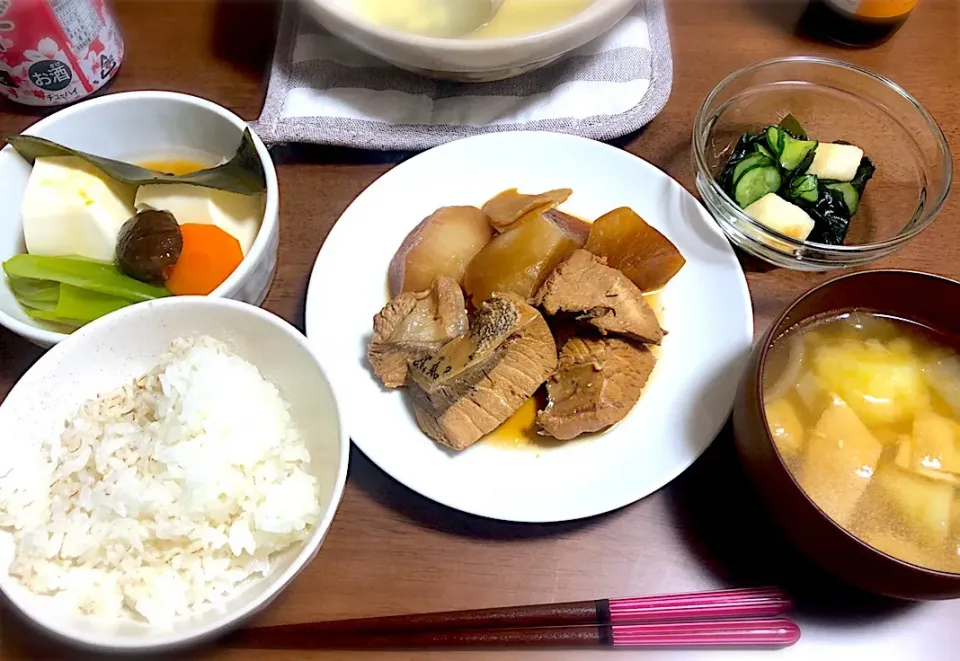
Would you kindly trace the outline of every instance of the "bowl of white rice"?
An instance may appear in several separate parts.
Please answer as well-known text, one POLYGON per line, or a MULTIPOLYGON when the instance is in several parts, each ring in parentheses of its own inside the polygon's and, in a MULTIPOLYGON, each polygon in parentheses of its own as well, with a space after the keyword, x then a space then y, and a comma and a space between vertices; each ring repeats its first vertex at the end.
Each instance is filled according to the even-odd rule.
POLYGON ((227 299, 176 297, 131 306, 81 328, 42 357, 18 382, 0 406, 0 590, 21 614, 58 638, 83 647, 114 651, 159 651, 197 643, 228 632, 268 605, 316 555, 339 504, 347 472, 349 442, 331 385, 302 335, 286 322, 259 308, 227 299))

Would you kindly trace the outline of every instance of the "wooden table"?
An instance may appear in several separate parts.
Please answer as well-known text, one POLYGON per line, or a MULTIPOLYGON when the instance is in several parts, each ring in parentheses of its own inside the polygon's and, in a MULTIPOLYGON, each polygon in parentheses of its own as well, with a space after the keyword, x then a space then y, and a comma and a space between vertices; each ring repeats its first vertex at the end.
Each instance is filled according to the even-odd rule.
MULTIPOLYGON (((320 555, 259 621, 263 624, 580 599, 773 583, 787 587, 797 597, 804 638, 796 647, 769 656, 786 659, 956 659, 960 654, 960 603, 901 604, 868 597, 838 585, 796 556, 766 524, 732 455, 727 429, 703 458, 673 484, 641 502, 605 516, 562 525, 512 525, 478 519, 441 507, 405 489, 354 450, 345 497, 320 555)), ((925 0, 901 32, 889 44, 867 51, 847 51, 795 37, 793 29, 801 9, 789 0, 672 0, 668 5, 675 64, 673 93, 664 111, 626 146, 694 190, 690 158, 690 132, 698 105, 719 79, 737 68, 770 57, 797 54, 821 54, 847 59, 890 77, 912 92, 938 120, 952 143, 960 146, 960 87, 957 76, 960 17, 957 0, 925 0)), ((204 0, 129 0, 116 8, 129 50, 113 90, 168 89, 205 96, 252 120, 259 113, 273 38, 277 3, 204 0)), ((314 147, 276 149, 282 199, 279 268, 265 307, 302 327, 304 298, 310 267, 330 228, 353 198, 403 156, 314 147)), ((213 648, 189 654, 189 658, 279 661, 299 659, 545 659, 628 658, 629 652, 496 652, 359 654, 235 651, 213 648)), ((877 266, 912 268, 960 278, 954 241, 960 242, 960 206, 953 199, 934 226, 897 255, 877 266)), ((794 296, 822 281, 826 276, 764 268, 744 257, 759 333, 794 296)), ((8 610, 0 614, 0 659, 81 658, 26 630, 8 610)), ((0 392, 5 393, 41 352, 0 328, 0 392)), ((0 104, 0 133, 18 132, 37 119, 28 110, 0 104)), ((741 658, 709 652, 647 654, 642 658, 741 658)))

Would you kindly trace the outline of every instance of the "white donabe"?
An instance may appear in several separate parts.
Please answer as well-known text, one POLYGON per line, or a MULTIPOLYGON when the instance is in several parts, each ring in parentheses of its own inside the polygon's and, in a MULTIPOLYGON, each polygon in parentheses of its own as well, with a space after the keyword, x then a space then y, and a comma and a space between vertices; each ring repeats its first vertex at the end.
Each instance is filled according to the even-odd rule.
POLYGON ((136 188, 115 181, 80 158, 68 156, 36 159, 25 190, 21 207, 25 245, 30 254, 46 256, 60 256, 71 255, 103 261, 114 261, 118 233, 123 224, 134 215, 134 201, 136 188))
POLYGON ((814 229, 815 221, 801 208, 785 200, 775 193, 769 193, 745 208, 745 213, 764 225, 783 234, 799 240, 805 240, 814 229))
POLYGON ((20 468, 0 477, 0 530, 12 535, 17 548, 8 572, 32 592, 52 597, 71 611, 104 617, 164 623, 224 600, 242 580, 268 573, 272 555, 308 537, 321 516, 316 479, 304 470, 311 458, 291 421, 287 406, 276 387, 262 378, 258 370, 207 337, 195 341, 177 340, 159 366, 138 380, 86 403, 68 422, 62 435, 44 444, 42 460, 31 468, 20 468))

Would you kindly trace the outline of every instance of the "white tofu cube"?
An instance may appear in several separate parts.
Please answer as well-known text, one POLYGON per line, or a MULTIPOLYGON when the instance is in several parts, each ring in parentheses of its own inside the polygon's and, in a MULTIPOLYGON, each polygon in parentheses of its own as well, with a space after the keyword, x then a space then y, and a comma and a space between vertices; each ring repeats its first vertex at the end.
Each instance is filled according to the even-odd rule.
POLYGON ((806 174, 813 174, 822 179, 834 180, 844 182, 853 180, 864 154, 864 150, 852 145, 826 143, 818 146, 812 163, 806 174))
POLYGON ((785 200, 775 193, 769 193, 747 207, 744 211, 753 218, 764 225, 783 234, 799 240, 805 240, 814 229, 815 222, 803 209, 785 200))

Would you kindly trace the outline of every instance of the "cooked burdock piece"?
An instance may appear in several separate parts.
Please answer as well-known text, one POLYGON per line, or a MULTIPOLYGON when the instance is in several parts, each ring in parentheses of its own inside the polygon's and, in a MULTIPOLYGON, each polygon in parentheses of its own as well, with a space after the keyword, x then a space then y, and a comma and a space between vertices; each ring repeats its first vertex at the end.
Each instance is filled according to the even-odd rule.
POLYGON ((385 386, 393 388, 404 386, 407 379, 409 362, 434 351, 450 340, 462 335, 467 331, 468 321, 463 294, 458 284, 451 278, 441 276, 436 278, 431 289, 419 292, 406 292, 393 299, 374 318, 374 334, 369 346, 367 355, 375 373, 385 386))
POLYGON ((497 232, 502 232, 529 213, 536 211, 542 212, 555 207, 567 200, 573 191, 569 189, 558 189, 539 194, 522 194, 515 188, 502 192, 484 204, 482 210, 490 218, 490 223, 497 232))
POLYGON ((493 235, 487 216, 478 208, 469 206, 455 206, 439 208, 409 233, 393 258, 389 267, 389 284, 392 297, 407 291, 422 291, 429 288, 436 277, 441 275, 449 277, 461 285, 467 265, 490 240, 493 235))
POLYGON ((597 219, 593 224, 585 248, 596 255, 605 257, 608 265, 619 270, 645 292, 654 291, 663 287, 685 265, 685 260, 673 243, 631 209, 623 207, 614 210, 597 219))
POLYGON ((557 368, 557 350, 553 336, 542 315, 517 295, 499 292, 482 304, 470 318, 470 329, 467 334, 448 343, 434 353, 417 359, 411 365, 409 383, 419 426, 431 438, 456 450, 465 449, 499 426, 516 411, 557 368))
POLYGON ((536 296, 534 304, 540 306, 548 315, 573 314, 577 320, 591 324, 603 334, 611 333, 621 335, 647 343, 659 344, 664 336, 654 311, 644 298, 639 288, 619 271, 605 265, 604 260, 584 250, 577 250, 550 274, 536 296))
POLYGON ((616 337, 575 337, 568 340, 561 349, 557 371, 547 380, 548 404, 538 415, 537 422, 541 432, 560 440, 570 440, 584 434, 603 430, 622 420, 636 404, 655 366, 656 360, 650 350, 641 343, 616 337))

